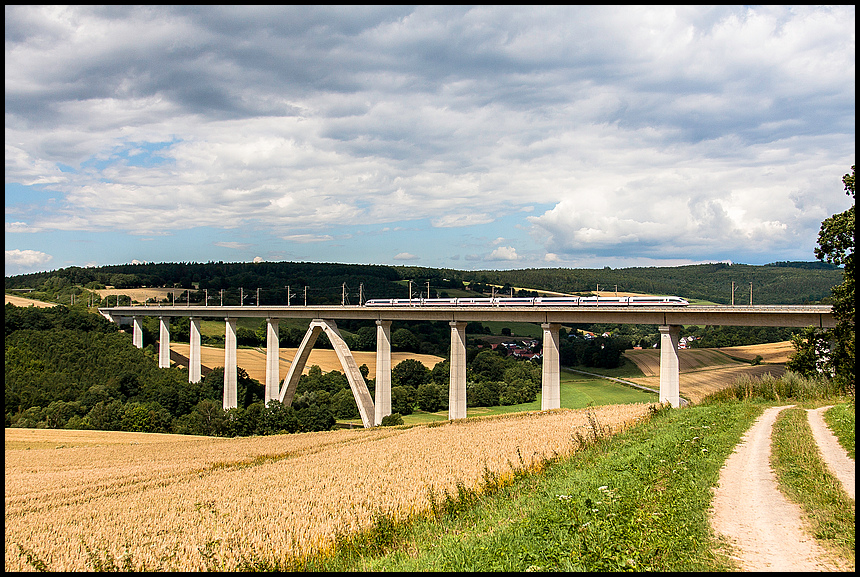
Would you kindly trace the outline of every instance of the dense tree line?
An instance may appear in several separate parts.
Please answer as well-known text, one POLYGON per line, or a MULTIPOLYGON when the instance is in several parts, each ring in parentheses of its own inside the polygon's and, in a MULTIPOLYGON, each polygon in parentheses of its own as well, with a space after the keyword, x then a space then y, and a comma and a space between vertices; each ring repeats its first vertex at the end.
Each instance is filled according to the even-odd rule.
POLYGON ((344 298, 350 304, 359 304, 360 298, 406 298, 410 287, 414 297, 426 296, 428 284, 431 296, 456 295, 467 289, 484 294, 509 294, 513 287, 517 295, 528 296, 542 290, 581 294, 598 292, 609 294, 617 291, 675 295, 725 304, 732 302, 732 285, 735 289, 734 299, 737 304, 749 303, 749 286, 752 282, 754 304, 801 304, 821 301, 830 297, 831 289, 842 281, 841 261, 827 262, 779 262, 761 266, 719 263, 671 267, 647 267, 588 269, 530 269, 499 271, 467 271, 414 267, 291 262, 229 263, 152 263, 87 267, 70 267, 52 271, 5 277, 5 289, 34 289, 33 296, 66 303, 84 290, 113 286, 117 288, 162 287, 189 289, 191 302, 202 303, 208 294, 211 303, 255 305, 258 291, 262 305, 287 304, 287 286, 292 304, 313 304, 340 304, 344 298))
POLYGON ((154 355, 132 345, 129 335, 117 331, 116 326, 99 315, 62 306, 45 309, 7 305, 4 309, 5 339, 5 426, 113 430, 218 435, 239 435, 322 430, 333 427, 334 419, 321 408, 285 407, 279 403, 262 406, 263 386, 238 368, 238 408, 226 411, 222 410, 223 368, 217 367, 197 383, 188 383, 186 370, 175 368, 158 368, 154 355))
POLYGON ((695 348, 712 348, 749 345, 773 342, 780 342, 790 340, 800 330, 795 328, 775 327, 746 327, 724 326, 693 326, 682 328, 681 336, 692 336, 696 337, 691 346, 695 348))
POLYGON ((568 334, 564 330, 560 331, 559 354, 560 364, 564 366, 583 366, 599 368, 616 368, 622 364, 621 356, 625 350, 632 348, 631 340, 627 337, 621 336, 599 336, 591 339, 575 332, 568 334))

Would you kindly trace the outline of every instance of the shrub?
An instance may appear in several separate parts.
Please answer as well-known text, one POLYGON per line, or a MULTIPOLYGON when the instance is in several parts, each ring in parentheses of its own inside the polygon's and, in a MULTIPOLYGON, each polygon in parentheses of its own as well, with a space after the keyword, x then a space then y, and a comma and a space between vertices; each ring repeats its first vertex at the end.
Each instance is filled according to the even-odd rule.
POLYGON ((418 407, 421 411, 434 412, 440 410, 441 406, 440 392, 437 386, 432 383, 426 383, 419 386, 416 394, 418 407))
POLYGON ((402 425, 404 422, 402 416, 398 413, 393 413, 388 415, 384 416, 381 422, 381 426, 391 426, 402 425))

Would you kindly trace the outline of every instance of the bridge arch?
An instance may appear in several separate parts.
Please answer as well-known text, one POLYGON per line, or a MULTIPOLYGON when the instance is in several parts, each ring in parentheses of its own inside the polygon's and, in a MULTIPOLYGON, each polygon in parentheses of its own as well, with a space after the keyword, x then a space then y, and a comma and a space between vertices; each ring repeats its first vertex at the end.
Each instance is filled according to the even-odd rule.
POLYGON ((325 332, 333 346, 350 385, 351 390, 356 401, 364 427, 374 427, 375 408, 366 383, 353 356, 346 343, 340 334, 334 321, 326 319, 313 319, 298 349, 279 393, 279 400, 288 407, 292 403, 300 377, 303 371, 313 346, 321 333, 325 332))

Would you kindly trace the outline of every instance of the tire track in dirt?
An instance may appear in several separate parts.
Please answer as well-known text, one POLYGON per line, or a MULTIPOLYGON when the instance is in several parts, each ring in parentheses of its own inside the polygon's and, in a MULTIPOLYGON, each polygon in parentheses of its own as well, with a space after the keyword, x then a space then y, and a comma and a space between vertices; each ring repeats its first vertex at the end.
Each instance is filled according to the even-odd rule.
POLYGON ((850 498, 855 500, 855 462, 849 456, 826 424, 823 418, 823 413, 833 405, 812 409, 807 409, 807 415, 812 433, 821 453, 823 459, 832 473, 839 479, 850 498))
POLYGON ((779 412, 794 405, 769 407, 746 433, 721 470, 713 502, 712 525, 715 531, 727 539, 735 548, 739 557, 735 558, 744 571, 831 571, 839 569, 825 562, 825 553, 812 536, 803 531, 802 513, 800 507, 786 499, 778 489, 775 475, 770 465, 771 432, 779 412))

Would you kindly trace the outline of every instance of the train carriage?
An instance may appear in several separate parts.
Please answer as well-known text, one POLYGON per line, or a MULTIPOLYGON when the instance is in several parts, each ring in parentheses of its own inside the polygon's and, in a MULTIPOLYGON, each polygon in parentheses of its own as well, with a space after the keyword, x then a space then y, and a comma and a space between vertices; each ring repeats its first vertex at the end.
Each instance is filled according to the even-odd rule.
POLYGON ((419 299, 372 299, 365 302, 365 306, 404 307, 447 307, 494 306, 498 307, 515 306, 554 307, 576 307, 583 306, 588 307, 611 306, 685 306, 689 304, 687 300, 676 296, 662 296, 640 295, 642 296, 619 297, 592 296, 588 297, 569 296, 565 297, 516 297, 508 298, 502 297, 490 298, 484 297, 419 299))

